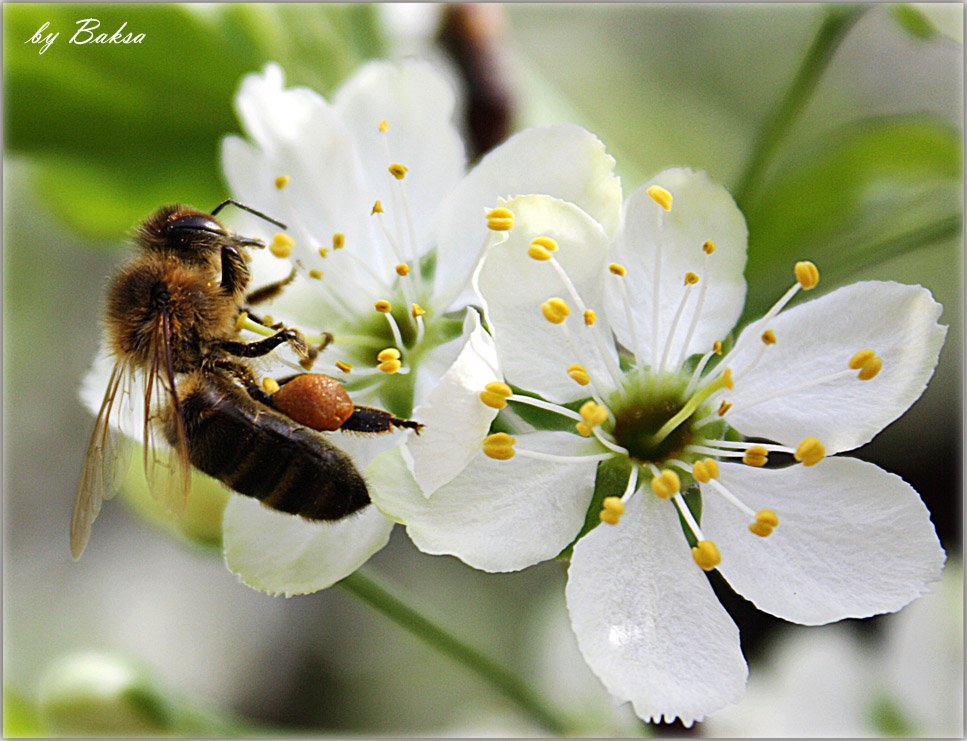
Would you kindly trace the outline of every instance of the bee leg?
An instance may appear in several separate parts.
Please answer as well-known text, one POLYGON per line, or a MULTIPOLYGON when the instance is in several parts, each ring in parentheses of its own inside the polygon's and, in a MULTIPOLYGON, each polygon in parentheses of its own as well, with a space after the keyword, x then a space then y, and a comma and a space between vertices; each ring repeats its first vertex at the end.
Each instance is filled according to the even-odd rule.
POLYGON ((249 367, 233 361, 227 360, 215 360, 214 365, 219 369, 224 371, 234 380, 243 386, 251 397, 260 402, 272 407, 271 397, 259 384, 255 375, 249 367))
POLYGON ((248 343, 233 341, 223 341, 219 343, 219 348, 227 354, 245 358, 259 357, 269 353, 283 343, 289 343, 297 353, 304 357, 308 357, 308 346, 301 332, 293 328, 286 328, 267 338, 248 343))
POLYGON ((246 307, 270 300, 280 295, 284 287, 293 282, 298 272, 293 268, 289 275, 285 278, 257 289, 251 292, 245 297, 246 307))
POLYGON ((311 370, 319 354, 332 342, 334 338, 332 334, 328 332, 323 332, 321 341, 317 344, 308 347, 306 355, 299 362, 302 367, 306 370, 311 370))
POLYGON ((418 434, 424 425, 415 421, 403 419, 393 416, 390 412, 372 407, 355 406, 352 415, 341 425, 340 430, 367 434, 379 434, 391 431, 395 428, 403 428, 412 429, 418 434))

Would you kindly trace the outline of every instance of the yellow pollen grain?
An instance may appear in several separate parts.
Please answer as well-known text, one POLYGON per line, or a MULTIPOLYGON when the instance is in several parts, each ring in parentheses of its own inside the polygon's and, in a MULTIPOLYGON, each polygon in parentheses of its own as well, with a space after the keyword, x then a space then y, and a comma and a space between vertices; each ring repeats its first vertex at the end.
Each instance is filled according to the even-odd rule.
POLYGON ((711 240, 707 240, 703 243, 702 248, 703 252, 710 255, 715 252, 716 248, 715 243, 711 240))
POLYGON ((498 410, 503 409, 507 406, 507 400, 512 394, 511 388, 507 385, 501 382, 491 382, 486 385, 484 391, 480 393, 479 399, 487 406, 498 410))
POLYGON ((659 205, 667 212, 671 211, 673 199, 672 195, 669 191, 658 185, 652 185, 647 190, 647 194, 659 205))
POLYGON ((322 271, 315 269, 310 269, 308 273, 309 277, 313 279, 318 280, 322 279, 323 275, 322 271))
POLYGON ((811 466, 817 464, 825 455, 825 449, 820 440, 815 437, 807 437, 800 442, 794 454, 794 458, 805 466, 811 466))
POLYGON ((274 179, 275 187, 279 190, 283 190, 287 186, 290 181, 290 177, 287 175, 279 175, 274 179))
POLYGON ((401 164, 397 163, 393 163, 388 167, 389 172, 398 180, 403 180, 408 172, 408 168, 401 164))
POLYGON ((722 356, 722 341, 716 340, 713 344, 713 353, 718 356, 722 356))
POLYGON ((278 382, 274 379, 266 376, 263 380, 262 385, 263 389, 267 394, 271 395, 275 393, 279 390, 280 386, 278 382))
POLYGON ((562 324, 570 314, 570 309, 566 302, 560 298, 555 297, 548 300, 541 305, 541 310, 543 315, 547 321, 553 324, 562 324))
POLYGON ((718 416, 723 416, 732 408, 732 403, 723 399, 717 411, 718 416))
POLYGON ((590 383, 590 378, 587 370, 582 365, 576 364, 572 364, 567 368, 567 373, 570 378, 580 385, 585 386, 590 383))
POLYGON ((271 327, 274 323, 272 315, 267 314, 262 316, 262 322, 263 326, 271 327))
POLYGON ((384 213, 384 210, 380 200, 376 200, 373 206, 371 211, 371 215, 379 214, 384 213))
POLYGON ((235 331, 237 332, 242 330, 248 320, 248 316, 247 312, 243 311, 239 313, 239 314, 236 320, 235 327, 235 331))
POLYGON ((395 272, 401 277, 407 276, 410 272, 410 267, 404 263, 400 263, 395 266, 395 272))
POLYGON ((695 463, 693 467, 693 475, 698 482, 703 483, 708 483, 711 479, 719 477, 719 468, 717 462, 713 459, 709 458, 695 463))
POLYGON ((849 362, 849 368, 856 370, 861 370, 857 377, 861 380, 870 380, 878 374, 882 368, 882 359, 872 350, 866 349, 858 352, 853 356, 849 362))
POLYGON ((742 460, 747 465, 755 467, 763 467, 768 461, 768 451, 762 446, 755 445, 748 448, 745 453, 742 460))
POLYGON ((767 345, 774 345, 777 341, 776 336, 773 330, 767 329, 761 336, 762 342, 767 345))
POLYGON ((616 263, 609 263, 609 271, 613 274, 622 277, 626 275, 626 269, 623 265, 616 263))
POLYGON ((391 375, 396 373, 402 368, 402 362, 399 360, 388 360, 378 364, 377 369, 384 373, 391 375))
POLYGON ((386 133, 389 128, 389 122, 385 119, 381 119, 378 124, 378 131, 381 133, 386 133))
POLYGON ((353 366, 350 364, 340 360, 335 362, 335 367, 344 373, 348 373, 352 370, 353 366))
POLYGON ((295 243, 293 239, 287 235, 282 233, 278 233, 274 235, 270 248, 270 252, 275 256, 281 258, 285 258, 289 256, 295 243))
POLYGON ((329 252, 328 248, 322 247, 320 246, 318 249, 318 253, 321 258, 325 258, 328 256, 329 252))
POLYGON ((490 230, 497 231, 508 231, 512 229, 514 224, 514 215, 510 210, 504 207, 498 207, 491 210, 486 214, 487 226, 490 230))
POLYGON ((558 250, 558 243, 552 238, 545 236, 540 236, 531 241, 532 246, 536 245, 542 247, 549 252, 554 252, 558 250))
POLYGON ((653 478, 650 485, 654 493, 660 498, 666 500, 672 497, 680 491, 681 485, 679 476, 673 471, 669 469, 662 470, 660 475, 653 478))
POLYGON ((717 547, 714 542, 708 540, 698 541, 696 546, 691 549, 694 560, 699 567, 706 571, 712 571, 721 561, 721 556, 717 547))
POLYGON ((373 303, 375 311, 386 314, 390 313, 392 309, 392 304, 387 300, 379 300, 373 303))
POLYGON ((379 352, 376 359, 381 362, 384 362, 392 360, 398 360, 401 356, 400 352, 397 348, 392 347, 386 348, 379 352))
POLYGON ((689 272, 691 271, 685 273, 684 280, 684 285, 693 285, 699 283, 699 276, 693 272, 689 272))
POLYGON ((332 243, 333 249, 340 249, 344 247, 345 243, 345 235, 342 233, 334 233, 332 243))
POLYGON ((517 440, 506 433, 500 432, 488 436, 484 440, 482 446, 483 452, 489 457, 498 460, 508 460, 516 455, 513 446, 517 440))
POLYGON ((810 290, 818 284, 819 280, 819 272, 815 264, 809 261, 800 261, 795 264, 794 271, 796 279, 799 283, 803 290, 810 290))
POLYGON ((585 325, 590 327, 596 323, 596 313, 593 309, 588 309, 584 311, 583 317, 585 325))
POLYGON ((415 319, 418 317, 422 316, 427 312, 418 304, 414 302, 411 306, 411 316, 415 319))

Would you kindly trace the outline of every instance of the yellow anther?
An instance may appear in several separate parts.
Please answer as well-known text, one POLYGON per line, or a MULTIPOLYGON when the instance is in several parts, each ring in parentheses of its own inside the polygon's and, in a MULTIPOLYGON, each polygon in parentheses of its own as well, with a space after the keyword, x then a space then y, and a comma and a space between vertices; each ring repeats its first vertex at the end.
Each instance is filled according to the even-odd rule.
POLYGON ((671 210, 673 198, 670 192, 658 185, 652 185, 647 190, 647 194, 659 205, 667 212, 671 210))
POLYGON ((680 491, 681 485, 679 476, 673 471, 669 469, 662 470, 660 475, 653 478, 651 482, 651 487, 654 493, 661 499, 669 499, 680 491))
POLYGON ((271 395, 275 393, 279 390, 280 386, 278 382, 274 379, 266 376, 263 380, 262 385, 263 389, 267 394, 271 395))
POLYGON ((861 370, 857 377, 861 380, 869 380, 876 376, 882 368, 882 359, 872 350, 866 349, 858 352, 853 356, 849 362, 849 368, 856 370, 861 370))
POLYGON ((777 340, 774 331, 770 329, 768 329, 761 335, 761 339, 763 343, 767 345, 771 345, 775 344, 777 340))
POLYGON ((544 247, 533 242, 528 249, 528 256, 537 261, 549 261, 552 257, 551 252, 544 247))
POLYGON ((732 408, 732 403, 723 399, 717 411, 718 416, 723 416, 732 408))
POLYGON ((722 341, 716 340, 713 344, 713 352, 715 355, 722 356, 722 341))
POLYGON ((506 433, 500 432, 488 436, 484 440, 482 446, 483 452, 489 457, 498 460, 508 460, 516 455, 513 446, 517 440, 506 433))
POLYGON ((711 255, 716 250, 716 246, 714 242, 710 240, 706 240, 702 246, 702 250, 707 254, 711 255))
POLYGON ((590 437, 592 433, 593 428, 584 421, 580 421, 575 424, 575 427, 579 434, 584 437, 590 437))
POLYGON ((545 236, 539 236, 532 241, 531 246, 536 245, 542 247, 550 252, 554 252, 558 250, 558 243, 552 238, 545 236))
POLYGON ((392 304, 387 300, 377 300, 373 305, 376 311, 382 313, 386 314, 390 313, 392 309, 392 304))
POLYGON ((397 163, 393 163, 388 168, 390 173, 398 180, 402 180, 405 178, 408 168, 401 164, 397 163))
POLYGON ((775 512, 771 510, 760 510, 755 517, 755 522, 748 525, 748 529, 754 534, 760 537, 767 537, 771 535, 774 529, 779 524, 779 520, 775 512))
POLYGON ((318 253, 321 258, 325 258, 328 256, 329 252, 328 248, 322 247, 320 246, 318 249, 318 253))
POLYGON ((809 261, 800 261, 795 264, 794 272, 796 278, 803 290, 810 290, 818 284, 819 280, 819 272, 815 264, 809 261))
POLYGON ((415 319, 420 316, 424 315, 427 312, 418 304, 414 302, 411 306, 411 316, 415 319))
POLYGON ((507 384, 500 382, 491 382, 486 385, 484 391, 480 393, 479 397, 482 402, 487 406, 498 410, 503 409, 507 406, 507 400, 512 394, 512 390, 507 384))
POLYGON ((384 213, 384 210, 380 200, 376 200, 371 210, 371 215, 379 214, 384 213))
POLYGON ((389 127, 388 121, 385 119, 379 120, 378 129, 379 133, 385 133, 388 131, 389 127))
POLYGON ((609 511, 603 508, 599 513, 599 519, 605 523, 613 526, 618 524, 621 516, 609 511))
POLYGON ((724 371, 721 379, 723 387, 727 388, 731 390, 734 389, 734 381, 733 381, 731 368, 726 368, 724 371))
POLYGON ((322 271, 315 269, 310 269, 308 272, 309 277, 313 279, 318 280, 322 279, 323 275, 322 271))
POLYGON ((400 351, 394 347, 384 349, 378 353, 377 358, 378 361, 383 362, 400 359, 401 355, 400 351))
POLYGON ((241 311, 236 319, 235 328, 236 331, 241 331, 244 327, 249 318, 247 312, 241 311))
POLYGON ((410 267, 404 263, 400 263, 395 266, 395 270, 397 274, 401 277, 407 276, 410 272, 410 267))
POLYGON ((508 231, 512 229, 514 224, 514 215, 510 210, 504 207, 498 207, 493 209, 486 214, 488 229, 495 231, 508 231))
POLYGON ((589 384, 590 380, 588 372, 582 365, 576 364, 572 364, 567 368, 567 373, 570 378, 580 385, 584 386, 589 384))
POLYGON ((273 255, 280 258, 284 258, 289 256, 295 243, 293 239, 284 233, 276 233, 269 248, 273 255))
POLYGON ((389 360, 382 362, 377 365, 377 369, 384 373, 391 375, 396 373, 402 368, 402 361, 393 359, 395 360, 389 360))
POLYGON ((282 190, 287 186, 290 181, 290 177, 287 175, 280 175, 275 178, 275 185, 278 190, 282 190))
POLYGON ((555 297, 548 300, 541 305, 541 310, 543 315, 547 321, 553 324, 560 324, 564 322, 570 313, 569 307, 563 299, 555 297))
POLYGON ((345 243, 345 235, 342 233, 334 233, 332 243, 333 249, 340 249, 344 247, 345 243))
POLYGON ((608 411, 605 407, 592 401, 587 401, 581 407, 579 411, 583 421, 590 428, 596 427, 604 422, 608 419, 608 411))
POLYGON ((590 327, 596 323, 596 313, 593 309, 588 309, 584 311, 583 317, 585 325, 590 327))
POLYGON ((693 285, 699 283, 699 276, 693 272, 690 271, 685 273, 684 280, 684 285, 693 285))
POLYGON ((605 497, 602 503, 602 509, 599 514, 601 521, 611 525, 617 525, 625 510, 624 504, 620 497, 615 496, 605 497))
POLYGON ((825 455, 825 449, 822 443, 816 437, 807 437, 799 443, 794 454, 795 460, 802 462, 804 466, 812 466, 819 462, 825 455))
POLYGON ((720 564, 721 560, 721 556, 717 547, 713 541, 706 540, 698 541, 696 546, 691 549, 694 560, 699 567, 706 571, 710 571, 720 564))
POLYGON ((768 461, 768 451, 763 447, 759 445, 754 445, 747 449, 742 459, 745 464, 756 467, 764 466, 768 461))
POLYGON ((352 370, 353 366, 350 364, 340 360, 335 362, 335 367, 344 373, 348 373, 352 370))
POLYGON ((622 277, 626 275, 626 269, 623 265, 616 263, 609 263, 609 271, 613 274, 622 277))
POLYGON ((718 477, 719 473, 719 468, 716 460, 710 458, 701 461, 697 461, 693 466, 693 475, 698 482, 702 483, 706 483, 712 479, 718 477))

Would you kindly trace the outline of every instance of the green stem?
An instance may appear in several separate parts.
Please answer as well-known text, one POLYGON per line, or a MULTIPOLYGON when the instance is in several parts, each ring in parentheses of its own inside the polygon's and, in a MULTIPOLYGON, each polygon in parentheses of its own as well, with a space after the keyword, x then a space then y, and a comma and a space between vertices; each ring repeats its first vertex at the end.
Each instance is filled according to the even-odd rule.
POLYGON ((337 584, 428 644, 456 661, 477 675, 554 735, 563 736, 567 734, 568 725, 558 717, 552 709, 521 680, 425 617, 413 608, 407 605, 371 578, 357 571, 337 584))
POLYGON ((864 6, 826 7, 823 21, 796 74, 772 115, 764 124, 755 141, 750 156, 734 190, 735 200, 746 214, 753 201, 768 166, 778 147, 805 108, 820 79, 829 65, 835 52, 851 28, 868 8, 864 6))

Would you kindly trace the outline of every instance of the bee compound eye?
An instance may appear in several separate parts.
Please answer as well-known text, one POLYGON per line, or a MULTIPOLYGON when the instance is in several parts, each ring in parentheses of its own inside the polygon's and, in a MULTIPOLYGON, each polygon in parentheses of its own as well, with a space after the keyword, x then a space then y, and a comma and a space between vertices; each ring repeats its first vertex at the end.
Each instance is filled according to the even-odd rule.
POLYGON ((206 232, 221 235, 225 234, 224 228, 210 217, 200 214, 193 214, 195 215, 183 216, 173 221, 166 227, 166 231, 176 234, 202 232, 206 232))

